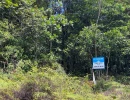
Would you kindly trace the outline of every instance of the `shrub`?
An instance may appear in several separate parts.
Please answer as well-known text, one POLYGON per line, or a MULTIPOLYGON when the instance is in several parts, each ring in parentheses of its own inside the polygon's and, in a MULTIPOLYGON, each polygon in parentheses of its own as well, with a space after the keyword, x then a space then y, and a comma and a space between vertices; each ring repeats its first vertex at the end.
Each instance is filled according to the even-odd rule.
POLYGON ((4 92, 3 93, 3 89, 0 93, 0 100, 14 100, 8 93, 4 92))
POLYGON ((101 92, 107 90, 110 86, 111 85, 106 83, 110 80, 106 81, 102 78, 100 78, 97 82, 95 86, 93 88, 95 93, 96 92, 101 92))
POLYGON ((120 82, 121 83, 126 85, 130 85, 130 77, 128 76, 122 76, 120 75, 116 77, 116 81, 120 82))
POLYGON ((25 72, 27 72, 31 70, 33 65, 32 66, 32 62, 29 60, 20 60, 17 65, 17 67, 19 67, 25 72))
POLYGON ((29 82, 24 85, 22 86, 21 87, 20 91, 15 91, 14 93, 14 97, 19 99, 20 100, 33 100, 33 96, 35 91, 36 91, 36 84, 32 82, 33 83, 29 82))
POLYGON ((59 64, 55 63, 53 63, 52 66, 48 67, 39 67, 41 68, 33 67, 31 65, 31 70, 25 73, 24 71, 24 74, 21 68, 23 66, 22 64, 17 67, 16 71, 12 73, 8 74, 5 74, 1 75, 1 79, 2 78, 0 81, 2 84, 0 88, 3 92, 4 89, 6 89, 6 91, 4 94, 0 94, 0 99, 3 100, 5 99, 3 98, 7 98, 7 100, 93 100, 94 97, 95 99, 96 100, 101 100, 98 98, 106 97, 102 95, 102 94, 98 96, 94 96, 96 95, 92 93, 91 86, 88 85, 88 76, 82 77, 67 76, 59 64), (1 87, 4 86, 4 88, 1 87), (12 91, 14 92, 9 92, 12 91), (3 81, 4 80, 6 81, 3 81), (5 96, 2 96, 3 95, 5 96))

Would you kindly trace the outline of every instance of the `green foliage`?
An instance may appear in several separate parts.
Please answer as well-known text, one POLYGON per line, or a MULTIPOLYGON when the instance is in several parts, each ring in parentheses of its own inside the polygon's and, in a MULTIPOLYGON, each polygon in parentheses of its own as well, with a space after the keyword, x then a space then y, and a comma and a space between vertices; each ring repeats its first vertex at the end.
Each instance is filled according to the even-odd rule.
POLYGON ((130 78, 130 77, 126 76, 122 76, 120 75, 116 77, 116 80, 121 83, 125 85, 130 85, 130 80, 129 82, 130 78))
POLYGON ((5 74, 1 73, 0 76, 0 80, 1 84, 0 85, 0 90, 3 92, 0 92, 0 98, 4 99, 5 98, 16 99, 20 100, 24 98, 31 100, 46 99, 63 100, 61 99, 70 100, 68 99, 76 100, 74 99, 81 100, 113 100, 116 98, 117 100, 125 97, 128 98, 129 96, 129 90, 130 86, 129 85, 125 86, 124 85, 114 81, 113 78, 106 81, 104 79, 100 79, 97 81, 97 85, 93 87, 94 91, 89 83, 87 76, 83 78, 79 77, 71 77, 65 74, 62 70, 59 71, 61 68, 61 66, 57 64, 53 64, 52 66, 59 66, 57 67, 50 67, 49 69, 49 66, 42 68, 32 67, 32 70, 28 71, 27 73, 23 72, 22 73, 22 69, 18 68, 14 71, 13 71, 9 74, 5 74))
POLYGON ((107 84, 107 80, 106 82, 103 78, 100 78, 97 82, 95 86, 94 87, 94 92, 100 92, 105 91, 109 89, 111 85, 107 84))
MULTIPOLYGON (((0 90, 2 90, 3 92, 0 93, 0 97, 3 99, 5 96, 9 98, 21 100, 21 99, 25 98, 30 100, 47 99, 62 100, 60 99, 70 100, 68 99, 76 100, 74 99, 83 100, 93 100, 95 97, 95 100, 98 100, 103 97, 107 99, 108 98, 100 94, 96 95, 93 94, 91 90, 91 87, 88 86, 86 78, 83 78, 81 79, 77 77, 70 77, 68 76, 64 73, 60 73, 58 69, 60 68, 58 68, 52 69, 47 67, 38 69, 37 67, 32 67, 32 70, 31 70, 26 73, 21 73, 21 71, 22 70, 18 69, 9 74, 0 74, 1 75, 1 79, 0 82, 1 82, 0 86, 0 90), (5 89, 6 91, 5 93, 4 91, 5 89)), ((55 66, 56 66, 56 64, 52 65, 55 66)), ((59 67, 61 67, 60 65, 59 67)))
POLYGON ((33 65, 31 61, 29 60, 20 60, 17 65, 18 68, 20 68, 25 72, 27 72, 31 70, 33 65))
MULTIPOLYGON (((17 68, 18 63, 20 60, 31 61, 32 63, 37 62, 39 66, 44 66, 42 65, 50 64, 55 62, 59 62, 64 68, 67 73, 83 76, 87 73, 91 74, 91 59, 95 56, 104 56, 106 61, 107 68, 111 74, 116 74, 114 75, 126 73, 128 75, 130 71, 129 66, 129 60, 128 62, 129 56, 130 46, 129 35, 130 27, 129 29, 130 23, 129 4, 128 0, 123 0, 125 1, 120 0, 116 1, 112 0, 94 0, 96 1, 90 0, 74 0, 76 1, 68 0, 59 0, 57 1, 53 0, 49 1, 45 0, 2 0, 0 3, 0 63, 0 67, 6 72, 10 71, 17 68), (54 10, 58 10, 59 7, 63 7, 65 11, 64 10, 64 14, 55 14, 54 10)), ((26 66, 24 70, 29 70, 32 68, 26 66)))
POLYGON ((130 71, 130 65, 129 60, 130 56, 130 11, 129 0, 85 0, 53 0, 49 1, 45 0, 1 0, 0 3, 0 66, 1 70, 0 79, 0 99, 12 99, 16 98, 21 100, 24 98, 38 100, 45 99, 68 100, 70 99, 75 100, 103 100, 120 99, 125 100, 123 97, 129 98, 129 77, 126 77, 125 75, 129 75, 130 71), (83 76, 87 74, 91 74, 91 65, 92 67, 91 59, 96 56, 105 56, 105 64, 107 67, 107 74, 113 75, 117 75, 121 74, 125 76, 123 77, 117 78, 121 84, 112 81, 106 81, 102 79, 98 81, 96 86, 94 86, 95 91, 106 92, 112 94, 108 98, 100 93, 96 95, 93 94, 91 88, 94 85, 90 82, 88 82, 88 78, 70 77, 65 74, 66 73, 73 75, 83 76), (64 14, 55 14, 55 10, 59 10, 60 7, 65 9, 64 14), (110 90, 115 86, 114 90, 110 93, 110 90), (123 90, 124 94, 119 95, 123 90), (128 86, 123 88, 123 84, 128 86), (119 90, 117 89, 119 86, 119 90))

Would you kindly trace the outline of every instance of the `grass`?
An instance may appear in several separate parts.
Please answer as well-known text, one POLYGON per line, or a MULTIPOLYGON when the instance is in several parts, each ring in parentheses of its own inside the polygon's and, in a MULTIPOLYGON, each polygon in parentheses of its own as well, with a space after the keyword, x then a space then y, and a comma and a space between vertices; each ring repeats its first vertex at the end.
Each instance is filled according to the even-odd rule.
MULTIPOLYGON (((102 79, 100 80, 99 81, 95 87, 96 90, 95 91, 99 92, 106 96, 110 96, 112 98, 110 99, 117 100, 129 100, 130 96, 130 84, 126 84, 128 85, 124 84, 123 85, 123 81, 121 84, 118 80, 118 82, 114 80, 108 80, 106 81, 102 79)), ((126 81, 124 82, 126 83, 126 81)))
POLYGON ((130 86, 128 85, 124 85, 118 82, 116 82, 112 80, 107 81, 103 80, 99 80, 99 81, 95 87, 92 82, 88 80, 88 78, 87 76, 83 77, 73 77, 66 75, 64 71, 60 65, 58 64, 54 64, 53 67, 51 67, 47 66, 42 68, 32 67, 32 70, 26 73, 23 72, 22 69, 18 68, 14 71, 9 74, 1 73, 0 74, 0 99, 3 100, 129 100, 126 98, 129 98, 130 90, 129 92, 130 86))

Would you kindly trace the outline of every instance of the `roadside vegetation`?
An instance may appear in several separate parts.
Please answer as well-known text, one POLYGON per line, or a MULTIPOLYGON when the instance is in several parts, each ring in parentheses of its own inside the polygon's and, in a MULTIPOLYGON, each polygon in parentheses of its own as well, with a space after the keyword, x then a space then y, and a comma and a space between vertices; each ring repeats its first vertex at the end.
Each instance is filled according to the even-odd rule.
POLYGON ((15 71, 14 71, 7 74, 1 71, 0 76, 0 99, 3 100, 129 100, 130 96, 130 84, 125 84, 117 82, 114 78, 110 78, 109 80, 105 81, 105 79, 100 79, 98 80, 96 85, 95 86, 91 80, 90 81, 87 75, 83 77, 75 77, 70 75, 66 75, 63 68, 57 63, 55 63, 51 66, 49 66, 47 65, 41 68, 37 68, 36 66, 32 66, 31 70, 25 73, 19 66, 15 71))
POLYGON ((130 98, 130 0, 0 0, 0 100, 129 100, 130 98), (92 59, 95 57, 104 57, 105 63, 105 69, 100 72, 98 70, 94 70, 97 84, 95 86, 92 81, 92 59))

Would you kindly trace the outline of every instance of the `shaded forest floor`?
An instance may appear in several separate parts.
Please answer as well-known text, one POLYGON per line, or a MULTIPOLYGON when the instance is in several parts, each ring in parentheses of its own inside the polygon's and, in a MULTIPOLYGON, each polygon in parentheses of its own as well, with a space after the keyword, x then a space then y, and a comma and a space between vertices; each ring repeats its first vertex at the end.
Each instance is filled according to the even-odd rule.
POLYGON ((65 74, 64 70, 62 68, 59 64, 55 63, 52 67, 47 66, 43 68, 40 68, 32 67, 32 70, 26 73, 21 70, 21 68, 17 68, 16 70, 6 74, 1 71, 0 76, 0 100, 129 100, 130 96, 130 82, 129 77, 125 77, 113 78, 113 77, 106 81, 103 79, 101 79, 97 81, 97 85, 93 85, 93 84, 88 78, 88 76, 82 77, 73 77, 65 74))

